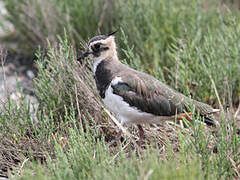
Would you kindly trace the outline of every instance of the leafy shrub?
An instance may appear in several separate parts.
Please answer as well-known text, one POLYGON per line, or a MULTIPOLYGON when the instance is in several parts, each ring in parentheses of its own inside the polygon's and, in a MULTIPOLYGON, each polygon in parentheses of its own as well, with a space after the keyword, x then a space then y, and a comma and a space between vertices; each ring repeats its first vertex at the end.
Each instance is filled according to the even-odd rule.
MULTIPOLYGON (((13 24, 15 28, 14 34, 17 39, 17 50, 27 54, 33 55, 38 46, 47 47, 47 39, 54 45, 57 41, 57 35, 63 36, 65 28, 71 42, 74 47, 78 49, 85 42, 94 35, 107 33, 120 27, 123 29, 127 38, 129 49, 132 49, 133 60, 135 64, 141 64, 143 70, 166 82, 180 91, 185 93, 190 93, 194 98, 217 106, 216 98, 213 94, 214 91, 208 77, 211 76, 216 84, 220 94, 224 95, 220 98, 224 102, 227 96, 226 88, 232 89, 232 99, 234 104, 238 104, 239 82, 240 74, 239 67, 239 34, 238 30, 239 22, 239 14, 236 10, 233 14, 225 8, 220 7, 217 2, 212 1, 207 4, 201 0, 197 1, 184 0, 170 1, 166 0, 162 1, 154 0, 150 1, 140 0, 122 1, 118 0, 114 1, 110 0, 74 0, 70 1, 66 0, 20 0, 3 0, 9 13, 4 17, 13 24)), ((121 39, 122 34, 118 35, 119 53, 122 60, 128 56, 121 50, 126 48, 126 43, 121 39)), ((128 58, 126 62, 131 63, 128 58)))

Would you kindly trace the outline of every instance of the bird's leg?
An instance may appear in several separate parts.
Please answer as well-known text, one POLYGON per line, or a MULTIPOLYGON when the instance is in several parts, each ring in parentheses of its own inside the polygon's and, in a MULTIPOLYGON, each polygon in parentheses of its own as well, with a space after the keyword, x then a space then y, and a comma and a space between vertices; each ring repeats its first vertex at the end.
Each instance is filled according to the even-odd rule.
POLYGON ((142 143, 145 139, 145 134, 143 129, 141 125, 139 123, 137 126, 139 130, 140 143, 141 141, 142 143))
POLYGON ((180 113, 182 114, 178 114, 176 119, 178 120, 182 120, 183 117, 187 120, 191 122, 192 122, 191 115, 192 117, 192 113, 186 113, 188 114, 184 113, 180 113))

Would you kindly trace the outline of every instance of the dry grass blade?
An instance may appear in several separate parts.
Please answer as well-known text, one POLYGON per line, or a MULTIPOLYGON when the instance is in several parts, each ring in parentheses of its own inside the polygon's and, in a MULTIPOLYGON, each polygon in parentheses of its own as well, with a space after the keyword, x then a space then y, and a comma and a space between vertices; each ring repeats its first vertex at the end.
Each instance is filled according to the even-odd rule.
POLYGON ((3 80, 4 88, 7 96, 9 94, 8 91, 8 89, 6 83, 6 75, 4 67, 4 65, 6 61, 7 53, 7 49, 3 47, 0 46, 0 57, 2 69, 3 76, 3 80))
POLYGON ((122 130, 123 133, 129 137, 131 137, 131 135, 121 124, 106 108, 104 108, 104 110, 115 124, 116 124, 119 129, 122 130))
MULTIPOLYGON (((237 117, 240 111, 240 95, 239 98, 239 104, 237 109, 234 115, 234 119, 237 119, 237 117)), ((239 118, 239 120, 240 120, 240 119, 239 118)))
POLYGON ((239 178, 240 178, 240 173, 238 168, 237 167, 236 162, 234 162, 234 160, 230 157, 229 156, 230 163, 231 161, 233 168, 234 166, 234 170, 239 178))

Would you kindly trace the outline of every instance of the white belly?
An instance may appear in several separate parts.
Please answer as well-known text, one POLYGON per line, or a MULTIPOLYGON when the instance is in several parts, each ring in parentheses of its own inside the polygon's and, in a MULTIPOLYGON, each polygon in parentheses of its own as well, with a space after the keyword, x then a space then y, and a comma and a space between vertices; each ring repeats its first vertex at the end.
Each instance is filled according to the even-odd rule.
MULTIPOLYGON (((151 115, 153 114, 143 112, 134 107, 130 106, 128 103, 124 102, 122 97, 115 94, 113 94, 113 90, 111 86, 112 85, 110 85, 106 91, 105 93, 105 97, 103 100, 103 101, 108 109, 116 114, 121 121, 122 124, 127 124, 125 125, 132 124, 152 123, 156 123, 156 117, 160 118, 158 117, 160 116, 151 115)), ((113 85, 118 84, 116 83, 121 82, 121 78, 117 77, 115 78, 114 78, 111 84, 112 84, 113 85)))

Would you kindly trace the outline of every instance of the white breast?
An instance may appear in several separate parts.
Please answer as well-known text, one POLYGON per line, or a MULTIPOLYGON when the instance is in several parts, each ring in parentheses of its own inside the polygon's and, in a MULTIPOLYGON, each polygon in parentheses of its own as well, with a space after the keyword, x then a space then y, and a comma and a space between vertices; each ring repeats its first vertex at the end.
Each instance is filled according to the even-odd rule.
POLYGON ((93 73, 95 77, 96 70, 98 66, 102 61, 102 59, 98 59, 100 60, 95 60, 93 64, 93 73))
POLYGON ((153 115, 152 114, 143 112, 134 107, 130 106, 128 103, 124 102, 122 97, 115 94, 113 94, 113 90, 111 86, 111 85, 115 85, 119 82, 123 82, 122 81, 121 77, 117 77, 112 80, 111 84, 108 88, 105 93, 105 97, 103 100, 108 109, 116 114, 121 121, 122 124, 133 124, 152 123, 156 123, 154 119, 157 117, 153 115))

